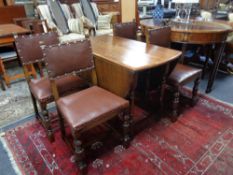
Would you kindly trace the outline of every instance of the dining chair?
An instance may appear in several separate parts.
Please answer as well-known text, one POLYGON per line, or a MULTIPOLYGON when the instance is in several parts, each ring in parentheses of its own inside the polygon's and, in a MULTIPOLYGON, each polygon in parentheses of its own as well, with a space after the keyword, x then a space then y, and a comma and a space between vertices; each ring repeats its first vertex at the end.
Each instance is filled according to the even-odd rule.
POLYGON ((45 55, 44 59, 46 64, 51 84, 51 88, 55 99, 57 108, 59 112, 62 138, 65 139, 66 135, 64 121, 67 123, 72 135, 75 157, 76 162, 80 171, 84 172, 86 168, 85 154, 81 136, 85 136, 86 131, 103 124, 113 118, 118 117, 122 120, 123 132, 123 141, 125 147, 129 146, 130 137, 129 133, 130 129, 130 123, 129 102, 126 100, 98 86, 92 86, 82 91, 71 94, 67 96, 61 97, 58 91, 56 82, 61 78, 73 74, 82 76, 83 73, 91 72, 94 68, 94 64, 91 46, 91 45, 89 40, 79 41, 72 43, 57 45, 50 47, 46 47, 43 51, 45 55))
MULTIPOLYGON (((184 85, 194 81, 194 84, 192 92, 192 105, 193 105, 197 102, 198 86, 200 81, 201 73, 202 73, 201 69, 194 68, 187 65, 180 64, 178 63, 175 67, 174 69, 169 76, 167 82, 169 84, 172 86, 174 91, 173 96, 173 100, 172 111, 173 121, 177 120, 179 103, 179 100, 181 88, 184 85)), ((170 36, 171 38, 171 28, 167 26, 168 27, 164 27, 156 29, 150 30, 148 36, 148 40, 150 44, 152 44, 164 47, 170 47, 171 41, 170 36)))
POLYGON ((117 36, 126 38, 136 40, 137 38, 137 27, 136 22, 126 22, 124 23, 117 23, 113 25, 113 32, 114 36, 117 36))
MULTIPOLYGON (((15 43, 18 54, 21 62, 23 66, 24 73, 29 86, 30 94, 31 92, 32 101, 35 112, 36 117, 41 121, 42 125, 45 129, 48 137, 51 142, 54 141, 54 134, 51 121, 52 120, 47 108, 48 104, 54 101, 54 100, 50 86, 50 82, 48 78, 42 73, 40 74, 40 78, 34 79, 28 74, 28 65, 40 63, 43 63, 43 55, 41 45, 46 45, 46 46, 60 43, 59 42, 57 33, 53 32, 49 32, 49 33, 15 36, 15 43), (41 113, 40 114, 37 105, 37 101, 41 109, 41 113)), ((86 86, 83 82, 82 79, 76 76, 67 76, 57 81, 59 88, 59 92, 63 95, 72 91, 80 90, 86 86)), ((43 70, 39 71, 43 73, 43 70)))

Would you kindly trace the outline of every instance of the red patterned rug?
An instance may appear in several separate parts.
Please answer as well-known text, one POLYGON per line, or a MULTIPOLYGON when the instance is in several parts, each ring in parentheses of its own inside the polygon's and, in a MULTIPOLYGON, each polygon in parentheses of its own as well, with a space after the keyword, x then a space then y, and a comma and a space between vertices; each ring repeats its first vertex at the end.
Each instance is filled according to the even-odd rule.
MULTIPOLYGON (((219 175, 233 175, 233 107, 203 96, 202 96, 196 106, 192 108, 190 107, 183 111, 177 122, 173 123, 167 118, 163 118, 158 122, 149 122, 148 126, 140 132, 136 134, 128 149, 124 149, 121 144, 108 148, 108 143, 103 143, 104 151, 100 152, 98 157, 90 160, 88 170, 88 174, 93 175, 161 175, 219 175)), ((37 121, 31 121, 17 127, 6 132, 3 140, 14 159, 19 171, 23 174, 37 174, 42 175, 59 174, 70 175, 79 173, 73 160, 72 152, 60 137, 60 133, 56 132, 56 141, 51 144, 46 137, 43 129, 37 121)), ((135 116, 145 115, 139 110, 135 110, 135 116)), ((109 140, 114 139, 110 137, 109 140)))

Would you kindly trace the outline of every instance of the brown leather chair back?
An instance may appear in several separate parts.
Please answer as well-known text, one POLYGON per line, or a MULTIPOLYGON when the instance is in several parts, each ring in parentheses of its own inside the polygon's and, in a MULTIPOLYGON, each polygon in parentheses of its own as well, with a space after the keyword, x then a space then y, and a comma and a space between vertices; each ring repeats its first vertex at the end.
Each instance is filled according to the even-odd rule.
POLYGON ((41 47, 43 45, 51 45, 58 44, 59 42, 57 33, 53 32, 49 32, 49 33, 38 34, 28 35, 15 36, 15 42, 18 55, 23 65, 30 64, 38 62, 41 62, 43 57, 43 53, 41 47))
POLYGON ((171 36, 171 28, 167 26, 165 27, 159 28, 157 29, 149 30, 148 35, 149 36, 148 40, 150 44, 152 44, 157 45, 163 47, 170 47, 171 39, 170 40, 171 36))
MULTIPOLYGON (((170 41, 171 33, 171 28, 167 26, 168 27, 164 27, 156 29, 150 30, 148 33, 148 37, 147 41, 149 41, 149 44, 153 44, 162 47, 170 47, 171 39, 170 41)), ((159 86, 162 80, 162 76, 161 75, 165 73, 166 67, 167 66, 163 65, 157 68, 152 70, 151 73, 151 85, 153 88, 159 86), (156 80, 155 78, 156 76, 156 80)), ((167 74, 167 78, 168 77, 175 67, 178 61, 178 59, 175 60, 169 63, 169 69, 167 74)))
POLYGON ((132 39, 136 40, 137 27, 136 22, 128 22, 126 23, 120 23, 114 24, 113 29, 114 36, 117 36, 125 38, 132 39))
POLYGON ((44 58, 48 72, 50 78, 52 79, 57 78, 60 76, 62 76, 76 73, 77 74, 93 69, 94 67, 93 57, 92 52, 91 45, 89 40, 85 40, 83 41, 79 41, 71 43, 68 43, 56 45, 49 47, 47 47, 43 49, 45 57, 44 58))

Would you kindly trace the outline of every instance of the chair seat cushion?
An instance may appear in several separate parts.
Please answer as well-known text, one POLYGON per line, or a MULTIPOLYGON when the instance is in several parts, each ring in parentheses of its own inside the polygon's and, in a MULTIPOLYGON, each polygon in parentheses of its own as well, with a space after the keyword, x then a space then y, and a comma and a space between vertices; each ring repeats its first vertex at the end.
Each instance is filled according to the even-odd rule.
MULTIPOLYGON (((33 95, 38 101, 42 102, 46 102, 48 103, 53 101, 54 99, 52 93, 50 84, 50 80, 47 78, 42 78, 40 79, 33 79, 29 84, 30 89, 33 95)), ((87 86, 82 79, 77 76, 67 76, 56 80, 57 85, 58 89, 60 95, 63 95, 67 93, 77 91, 82 89, 87 86)))
POLYGON ((96 86, 92 87, 73 94, 60 98, 57 102, 58 109, 70 126, 72 128, 76 130, 82 129, 87 126, 88 127, 99 124, 113 117, 117 114, 123 109, 128 108, 129 102, 122 98, 117 96, 112 93, 105 90, 96 86))
POLYGON ((168 79, 168 83, 171 84, 178 85, 182 85, 194 80, 201 75, 201 69, 194 68, 186 65, 181 64, 177 64, 176 66, 170 75, 168 79))

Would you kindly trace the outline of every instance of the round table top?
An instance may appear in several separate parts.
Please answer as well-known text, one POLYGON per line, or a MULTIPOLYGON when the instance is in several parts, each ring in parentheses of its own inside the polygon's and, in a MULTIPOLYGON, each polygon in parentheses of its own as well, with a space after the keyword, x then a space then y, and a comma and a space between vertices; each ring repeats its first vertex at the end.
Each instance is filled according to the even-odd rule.
MULTIPOLYGON (((229 31, 229 32, 233 30, 231 26, 227 24, 219 22, 220 21, 204 21, 190 20, 189 23, 182 22, 174 20, 173 20, 169 22, 170 27, 171 25, 171 30, 174 31, 178 31, 195 33, 199 33, 208 32, 206 33, 213 32, 220 32, 229 31)), ((139 21, 141 25, 148 28, 157 28, 162 27, 157 24, 154 23, 153 19, 146 19, 146 20, 139 21)))
MULTIPOLYGON (((213 21, 207 21, 189 20, 189 22, 183 22, 175 20, 171 20, 173 21, 167 21, 167 25, 171 26, 171 41, 174 42, 184 43, 197 44, 206 44, 219 43, 226 40, 228 33, 233 31, 233 29, 231 25, 227 24, 227 22, 213 21)), ((145 28, 146 30, 160 28, 163 26, 156 24, 158 23, 154 23, 153 19, 146 19, 148 20, 143 20, 140 22, 141 26, 145 28)))

